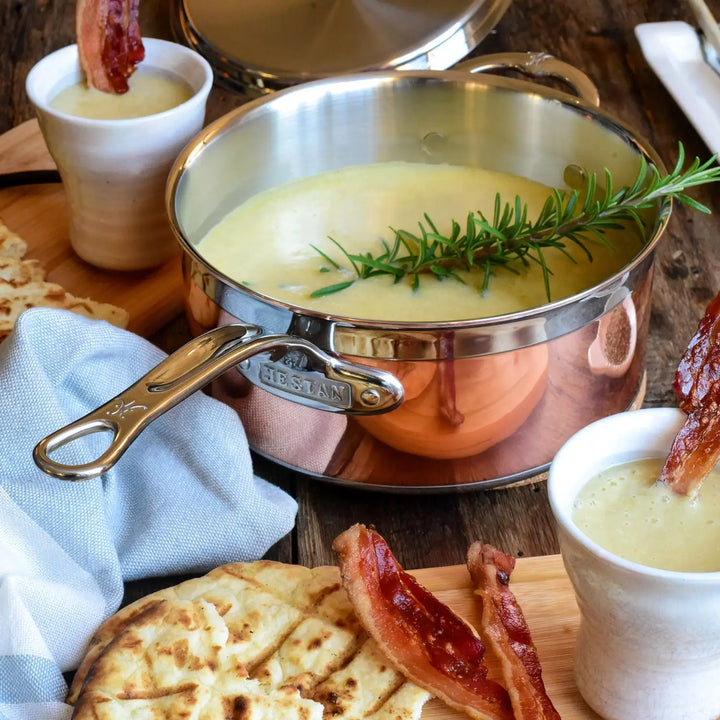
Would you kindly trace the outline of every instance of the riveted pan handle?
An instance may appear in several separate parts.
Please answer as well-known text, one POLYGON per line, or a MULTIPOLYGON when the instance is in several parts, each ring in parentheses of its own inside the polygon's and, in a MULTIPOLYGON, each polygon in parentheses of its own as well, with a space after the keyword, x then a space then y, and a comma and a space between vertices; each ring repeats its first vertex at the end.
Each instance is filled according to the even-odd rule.
POLYGON ((561 81, 568 85, 577 96, 586 103, 596 107, 600 105, 598 89, 587 75, 577 68, 548 54, 540 52, 532 52, 516 53, 508 52, 482 56, 458 63, 453 69, 472 73, 487 72, 500 69, 513 69, 533 78, 550 77, 561 81))
POLYGON ((377 414, 390 411, 399 405, 403 398, 402 384, 388 372, 352 363, 330 356, 306 340, 286 335, 264 335, 258 326, 238 323, 219 327, 192 340, 163 361, 141 379, 114 398, 82 418, 44 438, 34 449, 33 456, 38 467, 47 473, 65 480, 84 480, 100 475, 112 468, 131 444, 148 424, 227 370, 262 353, 268 353, 275 365, 290 354, 300 355, 311 362, 328 381, 341 389, 344 402, 333 404, 314 397, 314 406, 333 411, 354 414, 377 414), (50 456, 55 450, 83 436, 99 432, 109 432, 112 436, 110 445, 96 460, 80 465, 69 465, 54 461, 50 456))

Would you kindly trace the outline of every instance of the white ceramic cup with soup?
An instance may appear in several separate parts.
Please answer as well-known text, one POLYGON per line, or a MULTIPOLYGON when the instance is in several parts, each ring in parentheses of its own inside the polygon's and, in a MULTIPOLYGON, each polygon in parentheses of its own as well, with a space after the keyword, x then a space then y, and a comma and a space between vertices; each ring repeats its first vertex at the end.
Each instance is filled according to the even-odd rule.
MULTIPOLYGON (((76 253, 87 262, 99 267, 117 270, 138 270, 160 265, 176 252, 177 246, 171 231, 164 204, 165 185, 170 166, 183 147, 203 126, 206 102, 213 80, 211 67, 199 54, 181 45, 163 40, 143 38, 145 57, 130 80, 130 90, 122 96, 107 95, 103 100, 112 107, 100 117, 85 117, 54 106, 60 93, 83 81, 76 45, 65 47, 45 57, 32 68, 26 82, 27 93, 35 108, 44 138, 61 174, 67 197, 71 244, 76 253), (165 79, 185 92, 159 106, 153 104, 160 94, 155 85, 143 88, 146 80, 165 79)), ((76 104, 78 114, 94 111, 76 104)))
MULTIPOLYGON (((619 556, 588 537, 578 524, 578 496, 588 482, 610 467, 647 458, 664 459, 686 415, 677 409, 657 408, 617 414, 593 423, 572 436, 555 456, 549 471, 548 488, 551 506, 558 524, 561 555, 576 594, 581 618, 575 653, 575 676, 578 688, 589 705, 607 720, 716 720, 720 715, 720 570, 720 544, 707 548, 714 571, 689 571, 661 569, 619 556)), ((686 518, 696 515, 691 511, 662 529, 659 551, 682 543, 694 533, 686 518)), ((606 486, 595 491, 595 510, 605 513, 605 497, 614 489, 606 486)), ((635 523, 623 513, 613 521, 631 527, 635 523)), ((709 499, 701 496, 691 499, 676 496, 680 503, 697 503, 709 499)), ((614 482, 618 483, 630 473, 622 472, 614 482)), ((711 476, 705 483, 717 482, 720 478, 711 476)), ((657 517, 647 517, 647 523, 657 523, 657 517)), ((644 491, 631 491, 636 497, 644 491)), ((660 503, 674 502, 673 497, 660 503)))

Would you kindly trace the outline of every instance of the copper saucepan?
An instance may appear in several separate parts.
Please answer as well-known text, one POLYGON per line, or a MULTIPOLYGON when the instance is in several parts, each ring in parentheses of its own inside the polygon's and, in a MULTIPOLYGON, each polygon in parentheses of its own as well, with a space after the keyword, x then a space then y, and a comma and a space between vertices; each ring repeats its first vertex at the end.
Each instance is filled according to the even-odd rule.
POLYGON ((617 186, 634 182, 642 156, 662 169, 660 159, 629 130, 597 108, 597 90, 583 74, 551 57, 532 54, 484 57, 449 72, 381 72, 331 78, 288 89, 244 105, 208 126, 180 155, 168 179, 168 206, 171 222, 183 249, 188 315, 194 332, 202 335, 109 405, 44 440, 35 451, 36 462, 46 471, 71 480, 107 471, 150 420, 212 379, 212 394, 232 404, 241 414, 252 449, 280 463, 327 480, 387 490, 434 490, 505 485, 541 472, 567 438, 587 423, 630 407, 642 393, 654 250, 670 214, 670 203, 660 204, 650 219, 650 238, 640 253, 616 274, 578 295, 518 313, 474 320, 430 323, 383 322, 324 314, 262 296, 209 264, 195 247, 208 230, 245 199, 280 183, 349 165, 395 160, 474 165, 524 176, 553 187, 565 187, 565 178, 579 167, 600 174, 608 167, 617 186), (48 453, 78 436, 97 431, 111 431, 115 436, 103 458, 79 468, 56 464, 48 453), (578 98, 522 80, 467 73, 499 67, 515 67, 530 75, 563 77, 582 97, 578 98), (137 409, 121 418, 118 410, 131 400, 137 409))

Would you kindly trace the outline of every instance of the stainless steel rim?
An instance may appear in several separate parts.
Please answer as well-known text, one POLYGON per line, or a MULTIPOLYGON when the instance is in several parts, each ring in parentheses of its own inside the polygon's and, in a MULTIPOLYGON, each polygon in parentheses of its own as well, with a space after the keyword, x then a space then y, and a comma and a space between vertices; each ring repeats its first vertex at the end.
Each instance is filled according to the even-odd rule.
MULTIPOLYGON (((301 83, 336 75, 377 70, 445 70, 467 56, 494 28, 508 9, 511 0, 470 0, 464 3, 456 2, 451 6, 443 0, 436 0, 428 17, 432 19, 423 32, 408 35, 403 42, 388 44, 384 32, 375 35, 369 30, 354 32, 354 26, 341 22, 341 28, 332 25, 352 7, 353 3, 313 3, 312 18, 288 37, 275 36, 274 32, 266 33, 262 53, 248 52, 242 33, 247 31, 243 19, 253 9, 241 4, 230 5, 232 17, 228 17, 227 7, 218 7, 216 12, 223 14, 223 23, 213 27, 206 14, 213 10, 204 2, 195 6, 192 0, 172 0, 171 19, 174 34, 206 58, 213 67, 219 80, 225 85, 253 96, 262 95, 301 83), (296 52, 290 61, 281 58, 290 53, 287 48, 297 38, 303 38, 303 45, 310 43, 314 60, 306 67, 296 52), (345 36, 342 52, 336 52, 329 43, 321 43, 323 33, 332 37, 345 36), (355 57, 352 47, 357 47, 362 57, 355 57)), ((275 3, 266 6, 266 11, 281 19, 285 14, 282 6, 275 3)), ((411 7, 411 18, 421 16, 433 2, 411 7)), ((381 2, 377 6, 385 13, 394 12, 393 3, 381 2)), ((372 13, 372 1, 362 6, 362 14, 372 13)), ((295 11, 299 4, 293 0, 290 10, 295 11)), ((396 10, 407 15, 408 10, 401 7, 396 10)))
POLYGON ((544 342, 568 333, 600 317, 625 299, 652 263, 655 248, 665 228, 671 209, 670 201, 661 205, 651 238, 632 262, 601 283, 581 293, 532 309, 504 316, 438 323, 408 323, 375 321, 323 314, 264 296, 234 281, 217 268, 210 266, 183 234, 175 205, 175 196, 184 173, 190 168, 199 151, 220 136, 229 127, 256 113, 262 113, 267 104, 285 95, 322 90, 341 92, 344 85, 352 87, 354 83, 446 83, 469 84, 485 91, 529 94, 544 102, 559 104, 583 121, 596 123, 619 138, 663 172, 663 165, 656 153, 613 117, 564 93, 510 78, 477 76, 455 71, 369 73, 326 79, 287 89, 244 105, 208 126, 180 155, 170 173, 167 194, 168 211, 174 231, 187 255, 205 275, 213 279, 215 288, 210 297, 232 315, 252 323, 261 311, 265 319, 272 309, 271 332, 291 332, 307 339, 327 351, 347 355, 385 359, 424 360, 448 357, 474 357, 512 350, 544 342), (449 334, 453 343, 446 342, 449 334))

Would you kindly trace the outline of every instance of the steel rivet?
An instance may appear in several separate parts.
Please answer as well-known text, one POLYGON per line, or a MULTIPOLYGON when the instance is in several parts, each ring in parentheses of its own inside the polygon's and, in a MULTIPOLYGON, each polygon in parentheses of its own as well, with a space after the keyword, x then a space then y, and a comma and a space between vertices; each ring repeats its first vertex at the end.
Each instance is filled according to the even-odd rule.
POLYGON ((447 143, 447 138, 443 133, 434 131, 426 134, 421 141, 421 149, 427 156, 436 156, 445 151, 447 143))
POLYGON ((369 406, 373 406, 377 405, 380 401, 380 395, 378 391, 373 389, 366 389, 361 395, 361 399, 364 404, 369 406))

